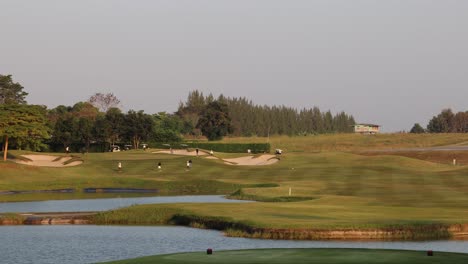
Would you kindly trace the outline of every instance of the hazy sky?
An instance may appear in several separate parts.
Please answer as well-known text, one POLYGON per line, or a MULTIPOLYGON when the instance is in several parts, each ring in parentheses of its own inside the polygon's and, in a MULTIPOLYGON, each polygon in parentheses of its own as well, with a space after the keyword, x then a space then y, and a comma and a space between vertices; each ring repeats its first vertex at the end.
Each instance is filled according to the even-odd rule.
POLYGON ((282 104, 299 108, 318 106, 323 110, 344 111, 354 115, 357 121, 382 124, 386 131, 409 130, 415 122, 427 123, 428 119, 448 106, 457 111, 468 111, 468 1, 464 0, 345 0, 301 1, 211 0, 124 1, 118 0, 44 0, 38 1, 0 0, 0 74, 13 74, 14 80, 24 85, 30 102, 54 107, 60 104, 71 105, 97 92, 112 92, 120 98, 125 109, 142 109, 150 113, 176 110, 179 101, 184 100, 190 90, 198 89, 207 93, 249 98, 259 104, 282 104))

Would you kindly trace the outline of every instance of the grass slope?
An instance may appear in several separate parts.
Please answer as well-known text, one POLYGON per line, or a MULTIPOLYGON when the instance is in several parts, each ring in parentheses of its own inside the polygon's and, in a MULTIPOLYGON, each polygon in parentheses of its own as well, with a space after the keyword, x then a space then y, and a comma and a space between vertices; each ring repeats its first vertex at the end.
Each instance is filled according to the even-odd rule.
POLYGON ((245 263, 258 264, 302 263, 341 264, 351 264, 374 263, 384 264, 388 263, 413 264, 427 264, 436 263, 440 264, 445 263, 449 264, 468 263, 468 255, 464 254, 444 253, 435 252, 435 255, 431 257, 426 256, 426 252, 410 251, 354 249, 262 249, 260 250, 224 251, 216 252, 212 255, 207 255, 204 253, 190 253, 166 255, 147 257, 129 260, 117 261, 108 263, 121 264, 143 264, 148 263, 169 264, 212 263, 241 264, 245 263))
POLYGON ((428 147, 443 146, 456 144, 461 145, 468 143, 468 134, 408 134, 403 133, 399 134, 384 134, 370 135, 348 134, 331 134, 311 136, 299 136, 295 137, 281 136, 276 136, 269 139, 256 137, 224 138, 223 143, 231 142, 236 143, 241 143, 270 142, 273 150, 277 148, 283 149, 287 152, 306 152, 329 151, 357 151, 364 150, 409 148, 428 147))

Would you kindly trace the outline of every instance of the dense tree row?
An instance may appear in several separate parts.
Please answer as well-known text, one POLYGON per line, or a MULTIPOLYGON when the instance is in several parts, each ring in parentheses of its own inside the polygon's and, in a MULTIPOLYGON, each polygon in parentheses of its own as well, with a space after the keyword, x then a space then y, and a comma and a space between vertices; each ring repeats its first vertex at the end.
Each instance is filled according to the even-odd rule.
POLYGON ((422 128, 421 124, 416 123, 410 131, 410 133, 423 133, 427 132, 432 133, 468 133, 468 111, 464 112, 453 113, 452 109, 444 109, 437 115, 432 118, 429 122, 426 129, 422 128))
POLYGON ((13 82, 11 75, 0 75, 0 133, 3 153, 6 160, 9 145, 18 149, 44 150, 57 149, 63 150, 67 147, 73 146, 75 150, 89 151, 91 144, 101 145, 103 150, 114 144, 130 143, 135 148, 139 148, 140 144, 145 141, 171 142, 180 141, 183 128, 182 122, 178 116, 172 114, 162 113, 150 115, 143 112, 131 110, 123 114, 120 109, 116 108, 120 102, 113 94, 105 94, 97 93, 89 98, 89 102, 79 102, 72 106, 61 106, 48 110, 45 106, 29 105, 26 102, 27 93, 23 91, 23 87, 18 83, 13 82))
POLYGON ((101 146, 101 151, 115 144, 129 144, 136 149, 143 143, 153 142, 168 143, 182 141, 182 135, 206 136, 210 140, 218 140, 227 135, 242 136, 297 135, 352 132, 353 118, 344 112, 334 115, 330 112, 321 112, 318 108, 297 110, 293 108, 282 106, 259 106, 244 98, 227 98, 222 95, 215 99, 212 95, 205 96, 199 91, 190 92, 186 103, 181 103, 177 112, 173 114, 163 112, 151 115, 143 112, 131 110, 125 113, 118 108, 120 101, 111 93, 106 94, 96 93, 86 102, 79 102, 71 106, 61 105, 49 110, 44 106, 28 105, 25 99, 27 94, 19 83, 15 83, 10 75, 0 75, 0 133, 2 146, 6 158, 8 145, 21 149, 44 150, 62 150, 69 146, 74 150, 88 151, 92 145, 101 146))
POLYGON ((445 109, 439 114, 431 119, 427 127, 427 131, 431 133, 468 133, 468 112, 463 112, 453 113, 451 109, 445 109))
MULTIPOLYGON (((334 115, 329 111, 323 112, 317 107, 310 109, 303 109, 299 111, 293 108, 284 106, 264 106, 256 105, 251 101, 245 98, 232 98, 221 95, 215 100, 227 104, 229 115, 232 121, 231 126, 231 134, 235 136, 250 136, 255 135, 260 136, 275 135, 298 135, 332 133, 346 133, 353 132, 354 117, 343 112, 334 115)), ((212 95, 204 96, 202 92, 194 91, 189 94, 186 102, 180 104, 177 113, 184 121, 186 127, 193 134, 201 134, 201 131, 197 130, 196 126, 204 108, 216 99, 212 95)))
POLYGON ((105 143, 109 146, 117 144, 130 143, 134 149, 140 148, 141 143, 154 142, 173 142, 181 140, 179 132, 182 128, 180 120, 177 116, 165 113, 161 113, 150 115, 140 111, 131 110, 124 114, 120 109, 112 107, 105 112, 101 112, 89 102, 80 102, 71 107, 59 106, 49 111, 48 118, 52 133, 51 144, 60 145, 64 148, 73 144, 84 146, 84 150, 88 150, 91 143, 105 143))

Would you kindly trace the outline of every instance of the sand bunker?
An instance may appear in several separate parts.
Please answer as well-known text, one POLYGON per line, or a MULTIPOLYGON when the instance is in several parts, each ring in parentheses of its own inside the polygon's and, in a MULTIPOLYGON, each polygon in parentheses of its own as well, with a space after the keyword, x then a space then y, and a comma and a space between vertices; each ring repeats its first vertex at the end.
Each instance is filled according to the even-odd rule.
POLYGON ((15 160, 15 162, 21 164, 34 166, 51 167, 68 167, 75 166, 79 165, 83 163, 82 161, 75 161, 67 164, 63 164, 66 162, 72 159, 72 157, 62 157, 58 156, 42 155, 22 155, 22 157, 24 157, 30 160, 31 161, 21 160, 15 160))
POLYGON ((225 163, 231 165, 251 166, 255 166, 270 165, 279 162, 279 158, 278 160, 275 155, 263 155, 256 157, 252 156, 240 157, 241 158, 224 159, 225 163))
MULTIPOLYGON (((192 156, 197 156, 196 152, 195 150, 191 151, 185 150, 174 150, 176 149, 172 150, 172 154, 170 150, 166 150, 154 152, 152 153, 159 154, 171 154, 175 155, 192 156)), ((199 151, 198 157, 199 156, 204 156, 208 154, 202 151, 199 151)))
MULTIPOLYGON (((199 156, 207 156, 204 158, 209 159, 216 160, 218 159, 224 161, 224 163, 231 165, 250 166, 255 166, 270 165, 279 162, 275 155, 269 155, 269 154, 257 156, 248 156, 237 158, 225 159, 221 159, 217 157, 209 155, 205 152, 200 150, 199 152, 199 156)), ((159 154, 168 154, 188 156, 196 156, 196 151, 192 150, 193 151, 183 150, 177 150, 173 149, 171 154, 170 150, 157 151, 152 153, 159 154)))

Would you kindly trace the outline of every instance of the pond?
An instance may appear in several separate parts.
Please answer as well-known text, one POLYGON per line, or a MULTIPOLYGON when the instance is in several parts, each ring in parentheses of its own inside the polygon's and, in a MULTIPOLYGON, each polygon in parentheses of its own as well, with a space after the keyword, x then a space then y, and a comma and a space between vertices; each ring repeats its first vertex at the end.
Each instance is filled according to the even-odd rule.
MULTIPOLYGON (((89 263, 131 258, 149 255, 197 251, 203 251, 210 247, 219 250, 267 248, 371 248, 442 251, 468 253, 468 241, 438 241, 416 242, 343 242, 321 241, 289 241, 234 238, 225 237, 221 232, 210 230, 205 230, 182 227, 163 226, 155 227, 115 226, 0 226, 0 254, 2 263, 89 263)), ((0 203, 0 212, 68 212, 103 211, 138 204, 173 203, 218 203, 249 202, 225 199, 223 196, 209 195, 203 196, 170 196, 99 199, 59 200, 32 202, 18 202, 0 203)))
POLYGON ((197 195, 195 196, 167 196, 147 197, 125 198, 95 199, 62 200, 55 200, 31 202, 10 202, 0 203, 0 213, 11 212, 13 213, 18 212, 79 212, 102 211, 110 210, 123 207, 127 207, 132 205, 145 204, 172 203, 229 203, 250 202, 248 201, 231 200, 219 195, 197 195))
POLYGON ((265 248, 371 248, 417 250, 429 250, 468 253, 468 241, 439 241, 417 242, 344 242, 322 241, 289 241, 236 238, 225 237, 221 232, 183 227, 146 227, 112 226, 0 226, 0 254, 2 263, 34 263, 38 264, 71 263, 90 263, 140 257, 142 256, 182 252, 204 251, 208 248, 212 248, 216 251, 223 250, 265 248))

